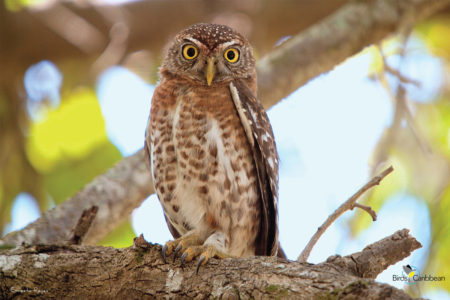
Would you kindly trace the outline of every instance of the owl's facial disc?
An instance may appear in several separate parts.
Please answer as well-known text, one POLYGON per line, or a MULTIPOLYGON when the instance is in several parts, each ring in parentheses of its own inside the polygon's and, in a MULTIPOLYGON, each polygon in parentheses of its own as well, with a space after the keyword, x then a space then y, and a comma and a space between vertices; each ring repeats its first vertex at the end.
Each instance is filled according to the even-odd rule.
POLYGON ((210 86, 213 80, 216 73, 216 68, 215 63, 216 65, 215 58, 213 57, 207 57, 206 60, 205 71, 204 69, 205 76, 208 86, 210 86))

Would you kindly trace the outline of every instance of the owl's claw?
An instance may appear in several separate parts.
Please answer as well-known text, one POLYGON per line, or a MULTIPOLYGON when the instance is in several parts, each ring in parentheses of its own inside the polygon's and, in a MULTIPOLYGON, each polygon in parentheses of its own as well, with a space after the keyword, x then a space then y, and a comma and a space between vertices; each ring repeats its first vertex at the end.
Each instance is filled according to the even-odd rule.
POLYGON ((183 267, 186 262, 192 261, 195 257, 199 257, 196 268, 196 274, 198 274, 200 267, 204 265, 208 262, 210 258, 215 257, 221 258, 225 258, 232 257, 228 255, 219 251, 212 245, 204 245, 198 246, 188 247, 184 252, 181 257, 181 267, 183 267))
POLYGON ((169 241, 163 246, 162 251, 162 256, 164 263, 167 263, 166 259, 169 254, 170 256, 172 252, 175 245, 175 241, 169 241))
POLYGON ((180 260, 180 265, 183 270, 184 268, 184 264, 186 259, 188 255, 188 252, 184 252, 181 257, 180 260))
POLYGON ((203 242, 201 241, 196 233, 191 233, 190 235, 184 236, 173 241, 170 241, 165 244, 162 249, 162 257, 165 263, 166 263, 167 256, 171 255, 173 252, 173 261, 175 261, 178 255, 181 254, 180 260, 181 264, 180 263, 181 268, 184 268, 185 264, 191 261, 197 257, 199 258, 197 263, 196 270, 196 274, 198 274, 200 267, 204 265, 208 262, 210 258, 214 257, 223 258, 232 257, 228 255, 217 250, 215 246, 210 244, 208 245, 198 245, 203 242))
POLYGON ((173 255, 173 261, 174 263, 178 254, 183 248, 182 244, 180 243, 179 243, 176 248, 173 255))
POLYGON ((196 274, 198 274, 200 267, 201 266, 205 264, 206 264, 207 260, 206 260, 205 256, 201 255, 198 261, 196 268, 196 274))
POLYGON ((162 256, 164 263, 167 263, 167 256, 170 256, 173 252, 173 260, 174 262, 179 253, 184 253, 186 248, 190 246, 196 246, 204 242, 200 240, 200 239, 197 233, 193 232, 172 241, 168 241, 162 248, 162 256))

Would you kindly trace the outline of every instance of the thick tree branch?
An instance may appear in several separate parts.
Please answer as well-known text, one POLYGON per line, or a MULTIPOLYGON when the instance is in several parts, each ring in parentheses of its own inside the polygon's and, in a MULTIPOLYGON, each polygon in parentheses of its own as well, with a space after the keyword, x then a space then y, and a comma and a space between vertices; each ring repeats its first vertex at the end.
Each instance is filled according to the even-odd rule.
MULTIPOLYGON (((349 2, 335 14, 279 46, 266 57, 260 60, 257 65, 259 80, 259 96, 267 109, 315 76, 328 71, 348 57, 363 49, 364 47, 398 31, 404 26, 437 12, 448 4, 450 0, 363 0, 349 2)), ((41 243, 50 243, 58 241, 70 232, 82 210, 94 204, 99 205, 99 213, 85 240, 86 243, 93 244, 105 237, 107 233, 129 217, 129 213, 143 201, 153 191, 150 177, 143 162, 143 150, 129 157, 108 171, 105 175, 101 175, 76 195, 51 211, 45 213, 43 217, 19 232, 12 233, 0 240, 0 244, 41 243), (108 191, 112 185, 112 193, 108 191)))
POLYGON ((13 232, 7 235, 0 241, 0 245, 5 244, 19 245, 23 243, 28 244, 53 244, 68 240, 83 210, 94 205, 98 206, 98 212, 89 232, 83 241, 88 244, 95 243, 104 237, 118 225, 129 217, 133 209, 138 206, 150 194, 154 192, 153 187, 148 169, 144 162, 144 154, 142 150, 135 154, 124 159, 104 174, 99 176, 74 196, 56 207, 44 213, 42 217, 21 230, 13 232))
POLYGON ((367 247, 360 252, 344 257, 333 256, 325 262, 317 265, 286 261, 275 257, 256 257, 244 259, 213 259, 195 276, 195 262, 181 269, 178 261, 173 264, 164 264, 161 257, 161 246, 152 244, 148 249, 137 247, 121 249, 87 246, 29 246, 0 252, 0 297, 6 299, 22 296, 29 297, 40 295, 46 298, 100 298, 110 299, 131 298, 194 298, 259 299, 270 299, 283 297, 302 299, 322 298, 357 299, 411 299, 406 293, 388 285, 376 282, 372 279, 385 268, 409 255, 413 250, 419 248, 420 244, 405 229, 367 247))
POLYGON ((343 257, 339 256, 333 256, 327 259, 327 261, 338 265, 347 270, 352 274, 359 277, 375 279, 379 274, 390 266, 407 257, 411 254, 411 252, 422 247, 422 245, 413 237, 409 234, 409 230, 403 229, 394 233, 394 234, 367 246, 360 252, 343 257))
POLYGON ((329 17, 288 40, 281 46, 272 51, 258 62, 258 84, 260 93, 266 107, 270 107, 316 76, 329 71, 349 57, 359 52, 365 47, 378 42, 390 35, 412 27, 414 23, 429 16, 446 7, 450 4, 450 0, 370 0, 365 1, 351 1, 329 17))

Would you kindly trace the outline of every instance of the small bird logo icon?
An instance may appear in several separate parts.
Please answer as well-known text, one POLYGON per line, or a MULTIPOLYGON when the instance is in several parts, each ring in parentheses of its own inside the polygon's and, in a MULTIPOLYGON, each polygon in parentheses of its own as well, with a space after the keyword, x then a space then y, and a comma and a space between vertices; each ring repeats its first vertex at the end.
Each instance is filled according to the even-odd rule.
POLYGON ((403 266, 404 273, 405 272, 408 276, 410 278, 412 278, 415 274, 415 272, 409 264, 405 266, 403 266))

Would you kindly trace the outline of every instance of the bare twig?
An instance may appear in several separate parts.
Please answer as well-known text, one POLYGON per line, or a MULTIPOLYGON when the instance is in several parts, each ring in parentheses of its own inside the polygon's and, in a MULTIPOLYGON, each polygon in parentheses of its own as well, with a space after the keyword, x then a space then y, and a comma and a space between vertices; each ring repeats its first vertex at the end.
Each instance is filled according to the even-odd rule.
POLYGON ((375 221, 377 220, 377 215, 375 211, 369 206, 364 205, 362 204, 356 203, 355 202, 353 207, 357 207, 361 209, 366 211, 366 212, 370 214, 374 222, 375 221))
POLYGON ((91 226, 94 219, 98 211, 98 206, 93 206, 83 211, 81 216, 78 221, 77 225, 75 226, 73 234, 71 238, 68 243, 71 244, 80 245, 86 234, 91 226))
MULTIPOLYGON (((312 249, 317 242, 321 236, 332 223, 347 210, 352 210, 355 206, 357 199, 369 189, 376 185, 379 185, 380 181, 390 173, 393 171, 393 167, 391 166, 380 174, 374 177, 361 188, 352 196, 331 214, 324 223, 320 226, 298 258, 297 261, 302 262, 306 262, 309 256, 312 249)), ((357 206, 361 208, 363 207, 357 206)))
MULTIPOLYGON (((402 120, 406 121, 417 143, 425 154, 431 153, 431 148, 423 137, 419 130, 412 114, 408 106, 408 100, 406 97, 406 91, 403 83, 410 83, 414 84, 418 87, 420 87, 421 83, 408 78, 403 75, 397 70, 389 66, 386 60, 386 56, 380 47, 379 51, 382 58, 383 70, 397 77, 398 81, 396 94, 395 95, 388 82, 384 72, 380 72, 378 75, 379 80, 388 93, 393 103, 395 103, 395 111, 393 124, 389 133, 388 143, 391 144, 395 141, 395 136, 400 128, 400 124, 402 120)), ((400 62, 402 62, 406 54, 406 45, 410 35, 410 29, 403 37, 402 45, 400 53, 399 52, 401 58, 400 62)), ((380 148, 385 152, 382 156, 376 156, 386 158, 388 147, 385 146, 380 148)))
MULTIPOLYGON (((379 166, 384 164, 388 157, 389 149, 394 143, 401 128, 401 124, 404 117, 405 109, 407 106, 405 102, 406 92, 402 85, 398 84, 396 95, 391 89, 387 80, 385 72, 382 71, 377 74, 377 78, 382 86, 384 87, 388 94, 394 107, 394 115, 392 123, 390 127, 386 129, 386 132, 379 141, 374 151, 373 160, 371 171, 372 177, 378 171, 379 166)), ((410 30, 401 36, 402 40, 398 55, 403 59, 405 52, 405 46, 409 38, 410 30)), ((383 70, 387 67, 386 58, 382 48, 378 46, 378 50, 382 59, 383 66, 383 70)))
POLYGON ((402 74, 396 69, 391 67, 385 62, 384 58, 383 57, 384 67, 384 71, 385 71, 391 74, 396 77, 399 81, 403 83, 407 83, 415 85, 417 87, 421 87, 422 85, 420 81, 412 79, 402 74))

